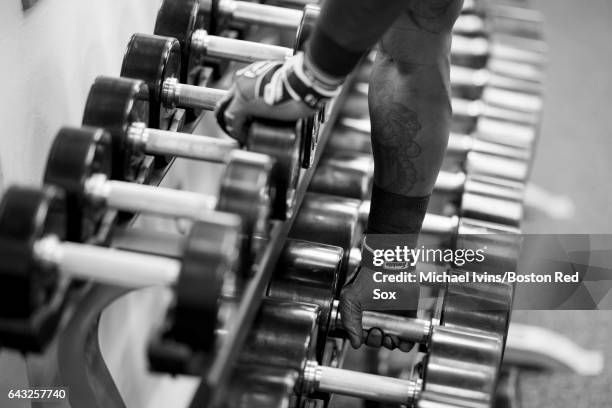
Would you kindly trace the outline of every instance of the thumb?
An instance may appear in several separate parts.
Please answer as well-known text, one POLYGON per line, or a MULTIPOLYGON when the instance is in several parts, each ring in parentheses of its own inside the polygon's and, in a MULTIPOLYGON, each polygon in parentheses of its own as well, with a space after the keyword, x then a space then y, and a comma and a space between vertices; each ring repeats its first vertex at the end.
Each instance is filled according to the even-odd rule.
POLYGON ((350 341, 353 348, 357 348, 362 344, 363 340, 362 317, 362 306, 355 292, 351 290, 351 286, 344 288, 341 294, 339 306, 343 326, 347 333, 350 341))
POLYGON ((217 121, 222 130, 226 133, 229 134, 227 126, 226 117, 226 113, 233 99, 234 90, 230 89, 224 98, 223 98, 217 102, 214 113, 217 121))

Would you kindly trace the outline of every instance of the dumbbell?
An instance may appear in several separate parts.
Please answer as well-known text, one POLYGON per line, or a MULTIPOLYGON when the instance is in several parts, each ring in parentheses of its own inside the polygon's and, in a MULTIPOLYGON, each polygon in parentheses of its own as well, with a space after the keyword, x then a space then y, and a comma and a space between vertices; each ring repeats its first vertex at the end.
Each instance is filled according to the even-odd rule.
POLYGON ((424 391, 440 397, 453 396, 459 403, 465 399, 478 401, 484 406, 490 405, 498 375, 501 352, 501 340, 499 336, 479 334, 450 328, 440 327, 431 341, 432 347, 423 364, 423 378, 413 377, 410 381, 319 365, 315 359, 317 324, 320 312, 315 305, 266 300, 263 304, 239 360, 245 364, 265 365, 294 368, 300 376, 294 393, 306 397, 314 392, 341 394, 375 401, 418 406, 420 392, 424 391))
MULTIPOLYGON (((522 50, 517 47, 491 42, 482 37, 467 37, 454 34, 450 53, 452 66, 461 66, 476 69, 485 68, 489 71, 505 78, 517 80, 523 86, 538 89, 544 80, 543 67, 546 61, 542 43, 531 44, 534 50, 522 50)), ((372 63, 377 53, 373 52, 367 56, 367 63, 372 63)), ((358 78, 362 79, 366 76, 361 72, 358 78)))
POLYGON ((211 350, 215 343, 214 331, 218 328, 220 318, 228 313, 231 302, 224 306, 222 300, 233 297, 240 286, 239 269, 241 261, 239 256, 241 220, 236 215, 218 212, 212 213, 193 224, 183 246, 180 260, 65 241, 66 204, 61 190, 51 187, 41 189, 13 186, 6 191, 0 203, 0 251, 3 261, 0 269, 0 320, 12 322, 7 331, 2 330, 0 344, 18 349, 41 350, 52 337, 59 323, 59 317, 45 322, 49 310, 58 302, 56 298, 73 278, 84 279, 133 289, 151 286, 169 286, 174 289, 175 297, 174 319, 169 330, 175 338, 196 347, 211 350), (25 320, 30 325, 38 328, 32 338, 24 339, 22 333, 10 331, 20 327, 17 322, 25 320))
MULTIPOLYGON (((533 13, 531 21, 527 19, 522 20, 499 16, 491 15, 480 15, 468 12, 460 14, 453 28, 453 33, 464 36, 473 37, 484 37, 488 38, 493 37, 497 40, 514 45, 519 45, 523 44, 530 48, 541 42, 542 34, 542 25, 541 16, 536 12, 533 13)), ((537 48, 546 48, 541 45, 537 48)))
MULTIPOLYGON (((227 163, 230 153, 238 148, 237 142, 230 138, 223 139, 162 130, 146 127, 146 103, 138 97, 147 89, 143 81, 124 78, 98 77, 90 89, 84 113, 83 125, 101 127, 110 132, 113 149, 113 170, 111 174, 114 179, 125 180, 134 180, 138 166, 145 154, 169 155, 201 160, 217 163, 227 163)), ((292 199, 293 191, 286 191, 287 186, 284 182, 276 183, 277 179, 285 179, 287 174, 298 170, 294 168, 297 162, 293 148, 275 140, 254 138, 251 142, 252 151, 265 152, 275 160, 272 174, 273 182, 270 198, 275 200, 273 207, 279 211, 273 215, 282 218, 285 214, 285 208, 292 199)))
MULTIPOLYGON (((228 91, 178 83, 177 79, 180 71, 180 49, 177 41, 173 38, 135 34, 131 39, 124 57, 121 76, 142 80, 148 85, 149 93, 150 113, 160 110, 173 110, 177 107, 214 110, 218 101, 226 95, 228 91)), ((290 216, 295 198, 294 193, 298 179, 300 165, 305 168, 310 166, 314 157, 314 150, 316 146, 317 120, 311 118, 294 123, 278 122, 267 120, 255 120, 250 125, 245 143, 248 150, 274 155, 278 163, 284 170, 279 174, 278 183, 286 193, 287 203, 285 209, 279 208, 275 213, 281 214, 283 209, 290 216), (279 155, 279 150, 285 153, 279 155)), ((150 127, 157 127, 150 121, 150 127)))
POLYGON ((288 368, 270 367, 259 365, 244 365, 239 365, 235 370, 230 381, 229 389, 232 391, 227 394, 223 406, 226 408, 285 408, 294 406, 293 390, 298 379, 297 371, 288 368))
MULTIPOLYGON (((434 187, 434 193, 451 197, 451 201, 459 208, 462 215, 478 219, 482 217, 487 220, 504 224, 516 225, 520 219, 524 190, 524 184, 518 182, 492 177, 456 172, 440 171, 434 187), (500 209, 492 212, 491 208, 500 209)), ((323 157, 317 168, 308 190, 313 192, 366 200, 370 198, 373 175, 373 159, 369 154, 346 152, 348 153, 332 154, 323 157)))
MULTIPOLYGON (((451 100, 453 111, 453 127, 460 127, 466 131, 470 131, 476 127, 478 122, 482 118, 492 119, 496 121, 507 122, 533 127, 538 123, 541 106, 541 101, 538 97, 522 94, 517 94, 509 91, 497 90, 499 91, 486 94, 487 99, 472 100, 455 97, 451 100), (515 102, 505 99, 510 96, 515 102)), ((369 85, 361 82, 354 87, 355 94, 348 98, 341 112, 350 117, 358 117, 368 113, 368 91, 369 85)))
MULTIPOLYGON (((542 111, 542 84, 535 81, 513 78, 493 72, 485 68, 477 69, 453 64, 450 71, 451 89, 454 97, 468 100, 481 99, 486 102, 499 107, 518 111, 536 113, 542 111)), ((359 79, 353 87, 359 93, 367 95, 370 69, 362 67, 360 72, 359 79)))
POLYGON ((130 212, 138 212, 196 220, 209 218, 214 210, 238 214, 243 221, 242 232, 245 244, 243 259, 250 259, 257 251, 257 240, 252 239, 253 235, 265 237, 269 229, 271 159, 267 156, 236 150, 229 153, 227 166, 221 179, 218 195, 208 195, 109 179, 112 157, 110 137, 107 132, 99 128, 66 128, 59 131, 50 149, 44 175, 44 183, 61 187, 67 193, 68 216, 66 220, 67 239, 71 241, 84 242, 94 234, 107 208, 130 212))
POLYGON ((343 248, 343 260, 340 272, 339 282, 343 284, 347 276, 349 276, 356 264, 354 260, 359 254, 358 245, 362 236, 364 224, 360 222, 362 201, 345 197, 307 192, 304 197, 302 204, 291 229, 289 235, 292 239, 314 242, 343 248))
POLYGON ((186 27, 191 31, 196 31, 196 25, 212 34, 216 34, 220 32, 230 23, 251 24, 285 29, 298 30, 297 40, 300 36, 300 30, 304 28, 308 29, 311 23, 307 22, 317 17, 319 10, 315 6, 313 15, 312 5, 305 4, 301 6, 301 10, 258 3, 232 0, 223 0, 216 2, 209 0, 187 0, 173 1, 165 0, 160 7, 157 17, 154 32, 159 35, 171 36, 179 39, 186 34, 186 27), (198 17, 204 18, 204 24, 198 21, 198 17))
POLYGON ((312 178, 308 188, 311 192, 340 196, 362 200, 370 197, 372 188, 374 169, 374 162, 371 154, 352 151, 348 149, 346 151, 330 150, 328 145, 324 154, 321 158, 312 178))
MULTIPOLYGON (((531 158, 530 149, 527 144, 530 139, 533 143, 535 136, 533 130, 525 126, 516 126, 512 124, 486 122, 482 120, 478 122, 483 125, 483 131, 478 131, 468 135, 464 134, 451 133, 447 148, 447 156, 458 159, 465 173, 523 182, 527 179, 529 172, 529 165, 531 158), (517 130, 515 141, 510 138, 513 129, 517 130), (523 147, 511 146, 512 142, 523 147)), ((329 149, 337 147, 349 149, 351 145, 363 151, 371 151, 370 136, 370 122, 369 118, 354 119, 345 117, 340 120, 340 125, 343 130, 331 138, 329 149), (349 139, 346 143, 334 139, 349 135, 349 139)))
MULTIPOLYGON (((362 323, 365 331, 376 327, 386 334, 397 336, 400 340, 420 344, 420 350, 426 352, 431 346, 431 341, 440 325, 471 329, 479 331, 495 333, 505 339, 514 295, 514 286, 506 283, 453 283, 448 284, 439 320, 411 318, 373 311, 363 311, 362 323)), ((336 297, 339 273, 342 266, 342 252, 341 248, 297 240, 289 240, 285 246, 267 290, 267 296, 278 299, 289 300, 294 302, 316 304, 321 310, 319 325, 317 355, 321 357, 327 336, 344 336, 344 331, 336 297)))
MULTIPOLYGON (((452 135, 469 133, 481 140, 528 151, 532 150, 537 136, 537 125, 540 113, 537 109, 529 112, 524 112, 504 108, 478 100, 470 100, 459 98, 452 98, 453 110, 452 135)), ((367 84, 355 87, 353 92, 342 108, 342 113, 346 116, 341 119, 341 124, 370 134, 370 123, 367 92, 367 84)), ((513 157, 512 155, 524 156, 528 154, 512 148, 506 152, 489 145, 483 145, 481 148, 492 149, 494 154, 513 157), (500 150, 498 154, 494 152, 500 150)), ((498 102, 493 102, 499 105, 503 104, 503 98, 498 102)), ((531 106, 536 107, 537 103, 531 106)))
POLYGON ((539 112, 542 110, 541 85, 533 82, 510 78, 491 72, 483 68, 476 69, 454 65, 451 68, 451 85, 455 96, 468 99, 481 99, 486 102, 505 108, 515 110, 527 112, 539 112))
MULTIPOLYGON (((294 239, 325 244, 343 248, 343 259, 339 281, 343 285, 346 278, 361 263, 359 246, 369 213, 369 202, 337 196, 307 192, 289 235, 294 239)), ((464 214, 477 215, 486 219, 472 219, 465 216, 446 216, 427 213, 422 226, 421 235, 427 243, 433 242, 444 248, 463 248, 459 245, 465 242, 461 237, 466 234, 491 237, 491 242, 483 242, 480 247, 487 246, 491 248, 497 248, 496 238, 511 236, 521 231, 514 226, 520 223, 521 213, 520 206, 491 200, 481 197, 481 201, 476 201, 475 210, 463 210, 464 214), (514 218, 512 225, 503 225, 485 220, 494 219, 497 212, 501 214, 496 218, 514 218), (492 201, 497 208, 481 208, 478 204, 484 205, 492 201)), ((505 243, 498 252, 504 253, 500 258, 506 266, 506 260, 515 256, 513 242, 505 243), (510 253, 506 254, 505 246, 510 253)))
POLYGON ((200 64, 204 57, 227 59, 243 62, 254 62, 260 60, 281 60, 289 57, 302 48, 304 42, 310 33, 311 27, 318 14, 318 10, 305 7, 298 17, 294 10, 230 0, 215 2, 204 0, 164 0, 158 12, 154 30, 156 35, 176 38, 180 42, 182 71, 181 81, 186 82, 189 69, 200 64), (258 20, 267 24, 285 24, 297 30, 294 48, 290 48, 267 44, 263 44, 211 35, 208 30, 215 34, 221 16, 244 21, 258 20), (203 15, 208 15, 208 26, 205 27, 203 15))
POLYGON ((543 41, 525 38, 517 39, 513 39, 502 36, 499 40, 496 36, 486 37, 472 37, 460 35, 453 35, 453 41, 451 47, 451 55, 454 62, 460 62, 481 63, 488 58, 506 60, 531 65, 535 67, 541 67, 545 64, 547 47, 543 41), (504 42, 503 39, 509 42, 504 42))
POLYGON ((514 48, 497 46, 489 44, 485 38, 468 38, 459 36, 453 39, 453 47, 451 50, 451 60, 453 65, 472 67, 477 69, 486 67, 490 71, 509 78, 514 78, 541 84, 544 80, 543 66, 545 62, 545 57, 536 52, 518 51, 514 48), (518 54, 519 58, 513 59, 508 56, 514 53, 518 54))
POLYGON ((542 14, 538 11, 521 5, 501 4, 476 4, 482 2, 467 0, 464 3, 463 13, 467 15, 476 15, 487 20, 492 27, 491 31, 528 38, 537 39, 541 38, 543 22, 542 14))

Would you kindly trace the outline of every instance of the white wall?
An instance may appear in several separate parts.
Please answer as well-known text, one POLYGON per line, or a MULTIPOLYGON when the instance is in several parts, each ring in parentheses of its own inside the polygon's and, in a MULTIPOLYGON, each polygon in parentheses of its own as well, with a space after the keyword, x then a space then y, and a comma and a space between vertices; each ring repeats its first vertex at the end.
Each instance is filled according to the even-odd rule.
POLYGON ((0 77, 4 83, 0 87, 0 176, 0 187, 12 182, 39 183, 48 148, 55 132, 62 124, 79 124, 89 87, 95 77, 102 74, 118 74, 125 46, 131 34, 136 31, 151 32, 159 0, 41 0, 24 15, 20 0, 1 0, 0 5, 0 77))
MULTIPOLYGON (((0 76, 3 82, 0 88, 0 190, 15 182, 39 185, 48 149, 57 130, 63 125, 79 125, 88 89, 97 75, 118 75, 124 50, 128 40, 134 32, 152 32, 159 0, 41 0, 26 13, 22 12, 20 0, 1 0, 0 5, 0 76)), ((103 317, 101 328, 101 341, 107 362, 128 407, 182 406, 180 401, 190 394, 183 388, 185 382, 178 383, 167 376, 152 376, 147 373, 144 351, 145 340, 151 315, 161 315, 159 298, 151 291, 134 293, 113 305, 103 317)), ((5 384, 27 386, 22 359, 16 354, 5 351, 0 354, 0 385, 5 384)), ((41 365, 29 362, 29 379, 46 377, 46 372, 35 373, 34 367, 41 365)), ((179 166, 172 172, 180 174, 171 178, 175 184, 186 175, 179 166)), ((42 360, 45 366, 54 360, 52 355, 42 360)), ((22 407, 18 401, 12 401, 14 407, 22 407)), ((47 367, 44 371, 53 371, 51 367, 47 367)))

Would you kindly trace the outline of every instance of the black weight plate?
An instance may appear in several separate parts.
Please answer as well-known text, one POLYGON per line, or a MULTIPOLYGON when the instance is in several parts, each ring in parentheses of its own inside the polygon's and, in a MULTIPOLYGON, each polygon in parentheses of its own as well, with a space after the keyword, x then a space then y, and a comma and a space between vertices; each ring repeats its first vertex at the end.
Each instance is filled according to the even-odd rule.
POLYGON ((107 176, 111 175, 111 138, 107 132, 99 128, 84 127, 80 128, 73 128, 63 127, 57 134, 50 149, 43 179, 44 184, 58 186, 65 191, 67 212, 66 221, 66 238, 71 241, 84 242, 95 233, 103 214, 103 209, 93 203, 84 196, 84 184, 88 177, 94 174, 103 174, 107 176))
POLYGON ((336 196, 312 193, 308 192, 305 196, 290 233, 292 238, 337 246, 343 249, 343 263, 339 281, 339 288, 343 285, 350 266, 350 251, 358 242, 361 236, 361 227, 359 221, 359 208, 362 201, 336 196))
POLYGON ((236 276, 241 263, 240 256, 241 237, 240 232, 241 224, 237 217, 227 214, 216 214, 217 221, 200 221, 193 224, 185 245, 179 279, 176 285, 176 301, 169 336, 175 340, 189 345, 193 351, 210 351, 214 349, 216 341, 215 330, 221 325, 219 312, 223 295, 227 293, 227 282, 237 281, 236 276))
POLYGON ((179 79, 183 84, 188 82, 191 38, 198 25, 198 20, 199 4, 198 0, 163 0, 157 15, 154 31, 155 35, 175 38, 180 42, 181 63, 181 67, 179 79))
POLYGON ((64 231, 62 219, 63 211, 61 196, 57 189, 40 189, 12 186, 7 189, 0 203, 0 270, 0 318, 28 318, 50 300, 57 286, 58 274, 53 268, 47 268, 39 263, 35 257, 33 244, 46 234, 54 234, 62 239, 64 231))
POLYGON ((283 220, 292 215, 296 198, 295 194, 299 178, 300 164, 300 154, 301 148, 298 130, 295 124, 282 123, 265 120, 259 120, 251 124, 247 141, 247 150, 268 155, 275 160, 273 175, 274 183, 276 187, 276 195, 273 205, 272 218, 283 220))
POLYGON ((262 364, 270 366, 293 368, 301 372, 306 362, 315 358, 320 310, 316 305, 292 302, 275 299, 265 299, 262 304, 241 354, 241 362, 249 364, 262 364))
POLYGON ((267 295, 274 298, 314 304, 318 305, 321 309, 317 350, 317 360, 321 362, 328 334, 333 300, 338 288, 338 283, 343 255, 342 249, 338 247, 297 240, 289 240, 284 248, 268 288, 267 295))
POLYGON ((90 89, 83 116, 83 125, 103 128, 108 131, 112 139, 112 178, 120 180, 135 180, 144 155, 140 152, 135 151, 131 142, 128 138, 128 129, 134 121, 147 123, 148 113, 148 103, 139 96, 147 92, 147 87, 143 81, 124 78, 98 77, 90 89))
POLYGON ((165 107, 161 100, 162 85, 167 78, 180 78, 181 62, 181 54, 179 42, 174 38, 143 34, 134 34, 131 38, 126 49, 121 70, 121 77, 137 79, 144 81, 148 87, 149 94, 148 99, 149 104, 148 127, 167 130, 174 113, 173 107, 165 107))
POLYGON ((246 250, 252 255, 244 259, 249 263, 259 249, 252 246, 256 242, 264 242, 260 239, 254 240, 254 236, 265 239, 269 236, 269 221, 272 203, 276 193, 272 180, 272 174, 274 166, 274 160, 265 155, 237 150, 231 153, 230 158, 222 176, 221 180, 217 210, 237 214, 242 218, 243 222, 246 250))

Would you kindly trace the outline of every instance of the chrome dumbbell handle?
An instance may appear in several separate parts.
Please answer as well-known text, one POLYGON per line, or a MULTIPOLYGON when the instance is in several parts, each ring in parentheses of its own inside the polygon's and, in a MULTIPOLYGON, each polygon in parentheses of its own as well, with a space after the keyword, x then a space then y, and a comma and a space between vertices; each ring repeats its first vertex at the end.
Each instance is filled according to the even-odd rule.
POLYGON ((420 380, 405 380, 324 366, 319 365, 316 361, 307 361, 303 376, 303 390, 308 393, 317 391, 334 393, 383 402, 410 405, 417 400, 421 385, 420 380))
POLYGON ((164 81, 162 88, 161 100, 164 105, 173 107, 176 106, 188 107, 207 110, 211 111, 215 109, 217 103, 227 94, 227 90, 221 90, 212 88, 196 86, 192 85, 180 84, 176 78, 169 78, 164 81))
POLYGON ((195 31, 192 35, 191 40, 191 48, 194 53, 219 58, 248 63, 259 61, 272 60, 283 60, 290 57, 294 54, 294 50, 291 48, 255 42, 210 35, 204 30, 200 29, 195 31))
POLYGON ((143 212, 181 218, 199 219, 210 214, 217 204, 217 197, 203 194, 126 182, 109 180, 103 174, 93 174, 85 183, 85 193, 94 200, 104 201, 109 207, 132 212, 143 212))
MULTIPOLYGON (((297 29, 302 19, 302 11, 294 9, 250 2, 229 0, 221 0, 218 5, 219 13, 225 16, 230 16, 233 21, 252 24, 289 29, 297 29)), ((212 10, 212 0, 200 0, 200 10, 212 10)))
POLYGON ((34 244, 34 253, 37 260, 44 264, 55 267, 61 272, 70 276, 131 288, 138 288, 152 286, 170 286, 177 282, 181 268, 180 261, 159 256, 141 254, 90 245, 67 242, 62 242, 55 236, 48 236, 41 239, 34 244))
MULTIPOLYGON (((447 148, 447 154, 464 155, 472 151, 497 156, 524 161, 529 161, 531 156, 529 149, 516 146, 512 146, 484 140, 480 140, 472 135, 451 133, 449 137, 447 148)), ((512 141, 502 138, 502 141, 507 143, 512 141)))
MULTIPOLYGON (((369 330, 374 328, 378 328, 386 334, 396 336, 402 340, 422 344, 428 342, 431 335, 432 325, 430 321, 423 319, 409 318, 371 311, 364 311, 362 317, 362 325, 365 330, 369 330)), ((339 301, 335 300, 332 305, 331 318, 330 320, 331 324, 330 330, 343 328, 339 306, 339 301)))
POLYGON ((493 58, 528 64, 535 67, 543 66, 545 60, 545 55, 540 52, 531 50, 527 50, 515 46, 492 42, 483 37, 478 37, 472 38, 455 35, 452 42, 451 51, 451 55, 489 56, 493 58))
POLYGON ((478 118, 482 116, 501 120, 514 123, 533 125, 537 122, 537 116, 531 112, 523 112, 491 105, 480 100, 470 100, 455 98, 452 99, 453 116, 457 117, 478 118))
POLYGON ((226 163, 229 153, 238 148, 238 143, 232 139, 224 139, 156 129, 146 127, 144 123, 136 122, 131 125, 128 130, 128 136, 131 142, 139 149, 148 154, 169 155, 174 155, 186 158, 209 161, 215 163, 226 163))
POLYGON ((537 103, 536 107, 541 107, 541 98, 534 99, 542 93, 542 89, 541 85, 533 81, 501 75, 484 68, 478 69, 456 65, 452 65, 450 72, 451 86, 468 87, 480 88, 489 87, 506 90, 510 92, 509 96, 516 97, 525 94, 533 98, 530 102, 532 104, 537 103))

